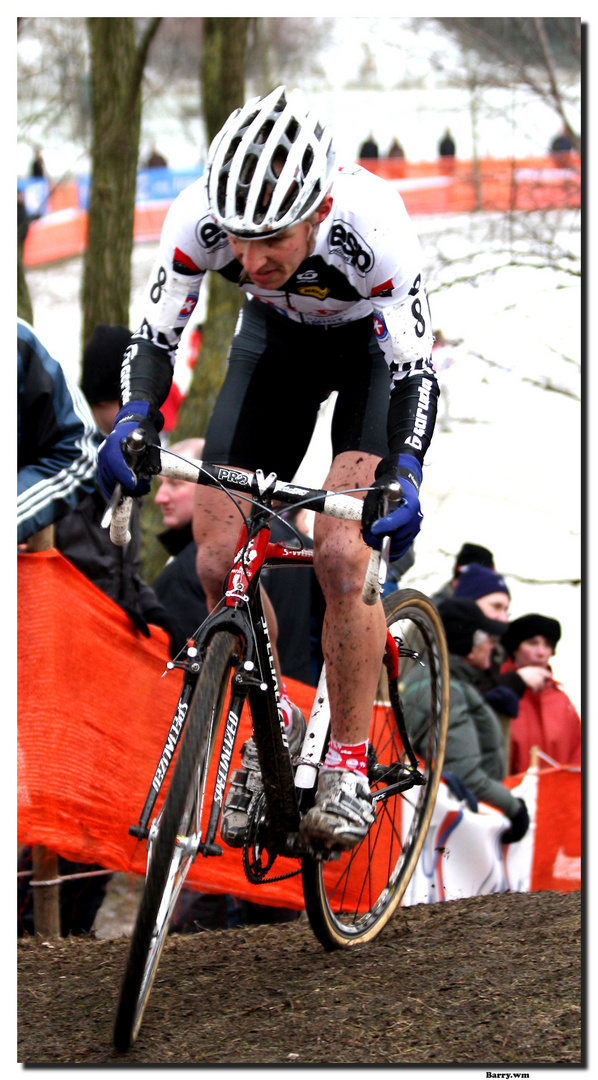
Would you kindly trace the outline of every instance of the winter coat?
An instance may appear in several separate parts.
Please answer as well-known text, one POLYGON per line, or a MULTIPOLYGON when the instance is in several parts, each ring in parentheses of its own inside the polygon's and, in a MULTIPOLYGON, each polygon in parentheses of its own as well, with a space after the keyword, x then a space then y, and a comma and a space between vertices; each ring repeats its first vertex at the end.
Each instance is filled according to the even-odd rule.
MULTIPOLYGON (((108 503, 100 489, 96 488, 94 492, 85 496, 75 510, 55 524, 55 547, 92 582, 116 603, 124 609, 137 627, 147 636, 150 622, 172 632, 167 613, 152 588, 143 581, 140 575, 140 552, 141 542, 138 500, 134 500, 130 523, 131 541, 122 548, 111 541, 108 529, 103 528, 101 523, 108 503)), ((97 433, 98 442, 103 438, 97 433)))
POLYGON ((69 382, 60 365, 40 342, 32 327, 23 320, 17 318, 17 542, 22 543, 73 510, 84 495, 94 489, 97 463, 97 454, 94 438, 95 425, 89 407, 80 390, 69 382))
POLYGON ((160 603, 167 609, 172 626, 171 636, 173 658, 177 655, 208 615, 205 593, 197 574, 196 565, 196 546, 193 539, 191 525, 189 524, 180 529, 172 529, 160 534, 158 538, 171 557, 164 568, 154 581, 153 588, 160 603))
MULTIPOLYGON (((502 783, 506 768, 504 745, 500 723, 492 708, 487 704, 476 686, 479 673, 461 657, 449 653, 450 686, 449 723, 444 765, 444 769, 457 775, 479 800, 496 807, 512 819, 520 808, 520 803, 502 783)), ((416 664, 406 677, 402 696, 408 732, 412 738, 414 750, 422 754, 425 748, 430 710, 430 688, 425 669, 416 664)))
MULTIPOLYGON (((581 723, 580 718, 569 698, 551 675, 540 691, 534 691, 528 687, 520 700, 518 716, 511 723, 511 740, 509 770, 510 775, 524 772, 529 768, 531 747, 535 746, 559 764, 581 765, 581 723)), ((516 667, 510 659, 501 666, 502 673, 514 672, 516 667)))

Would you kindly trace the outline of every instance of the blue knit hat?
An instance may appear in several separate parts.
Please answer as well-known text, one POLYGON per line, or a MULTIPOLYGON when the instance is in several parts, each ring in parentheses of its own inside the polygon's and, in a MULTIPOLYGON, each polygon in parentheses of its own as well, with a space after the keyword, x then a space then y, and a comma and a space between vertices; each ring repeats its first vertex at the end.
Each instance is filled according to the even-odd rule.
POLYGON ((462 569, 453 592, 454 598, 466 598, 474 600, 496 592, 504 592, 510 597, 509 590, 503 577, 493 570, 475 563, 471 563, 462 569))

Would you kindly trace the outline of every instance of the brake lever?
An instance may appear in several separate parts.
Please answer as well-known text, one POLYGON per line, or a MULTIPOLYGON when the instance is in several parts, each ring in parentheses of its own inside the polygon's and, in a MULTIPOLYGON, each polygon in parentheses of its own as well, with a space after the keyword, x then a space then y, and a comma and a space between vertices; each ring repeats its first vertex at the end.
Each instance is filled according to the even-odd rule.
MULTIPOLYGON (((401 484, 397 481, 391 481, 383 493, 381 500, 381 512, 380 516, 384 517, 393 512, 401 502, 403 496, 401 484)), ((387 578, 391 543, 391 537, 387 535, 382 538, 380 553, 380 558, 377 578, 380 589, 384 587, 387 578)))

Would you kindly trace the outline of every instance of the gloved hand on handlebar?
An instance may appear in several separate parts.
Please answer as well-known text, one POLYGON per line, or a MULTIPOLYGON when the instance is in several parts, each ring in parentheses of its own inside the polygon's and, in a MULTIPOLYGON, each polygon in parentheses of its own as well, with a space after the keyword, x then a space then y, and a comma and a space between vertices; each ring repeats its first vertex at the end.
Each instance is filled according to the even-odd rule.
POLYGON ((100 485, 105 495, 110 499, 116 485, 120 484, 124 494, 137 497, 147 494, 150 489, 151 476, 160 470, 159 450, 160 442, 158 432, 163 425, 163 417, 157 408, 146 401, 132 401, 121 408, 115 419, 113 430, 98 450, 98 477, 100 485), (142 429, 149 445, 143 456, 143 475, 138 477, 123 455, 123 445, 128 436, 136 429, 142 429))
POLYGON ((365 542, 371 547, 380 550, 383 536, 387 535, 391 536, 390 560, 394 561, 403 555, 411 546, 420 529, 423 518, 419 501, 419 490, 422 479, 422 468, 417 459, 409 454, 400 454, 397 461, 390 457, 383 458, 376 468, 374 485, 366 496, 362 518, 362 531, 365 542), (398 480, 403 490, 403 498, 399 506, 385 517, 379 517, 379 502, 381 492, 389 482, 398 480))

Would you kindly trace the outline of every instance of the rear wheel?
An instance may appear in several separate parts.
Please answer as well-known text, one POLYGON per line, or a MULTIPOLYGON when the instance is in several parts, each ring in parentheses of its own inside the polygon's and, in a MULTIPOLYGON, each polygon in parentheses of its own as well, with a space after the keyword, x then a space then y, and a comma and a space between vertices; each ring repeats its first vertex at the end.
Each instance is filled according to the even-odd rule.
MULTIPOLYGON (((303 858, 303 884, 306 909, 313 929, 320 942, 329 950, 353 945, 373 939, 390 919, 404 894, 420 854, 434 809, 443 763, 448 721, 449 686, 448 659, 442 623, 433 603, 424 595, 414 590, 400 590, 385 598, 384 605, 387 626, 399 646, 399 698, 406 668, 418 664, 419 683, 426 700, 426 714, 429 719, 428 735, 416 774, 411 770, 391 703, 386 668, 382 666, 369 734, 368 776, 376 810, 376 820, 361 843, 335 860, 320 862, 309 857, 303 858)), ((410 689, 409 708, 417 704, 410 689)), ((412 734, 409 716, 405 716, 407 731, 412 734)))
POLYGON ((197 853, 197 845, 205 835, 208 810, 203 804, 204 790, 217 732, 235 659, 236 640, 229 633, 218 633, 208 648, 191 704, 172 779, 161 813, 152 824, 148 841, 148 865, 145 885, 132 937, 114 1028, 114 1043, 117 1050, 125 1052, 136 1039, 151 990, 175 905, 187 873, 197 853))

